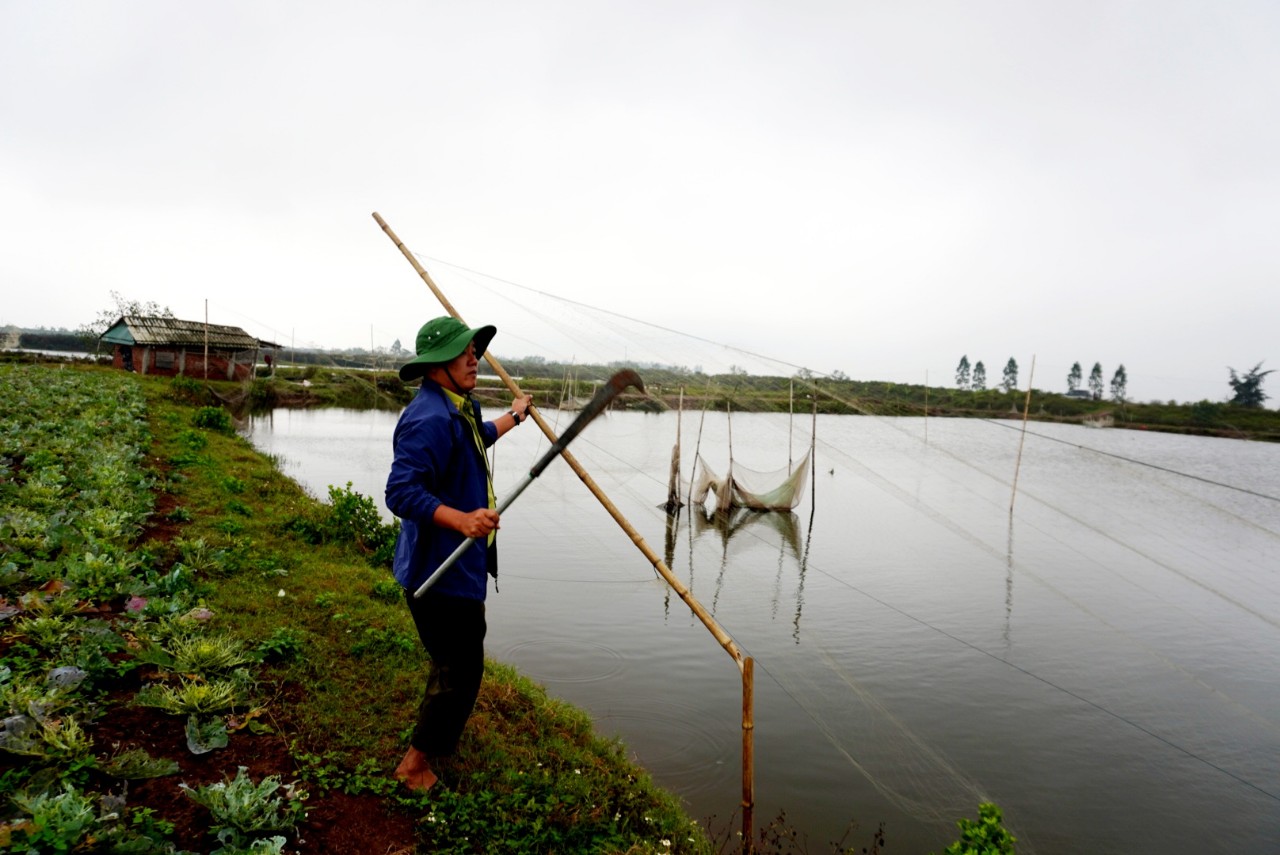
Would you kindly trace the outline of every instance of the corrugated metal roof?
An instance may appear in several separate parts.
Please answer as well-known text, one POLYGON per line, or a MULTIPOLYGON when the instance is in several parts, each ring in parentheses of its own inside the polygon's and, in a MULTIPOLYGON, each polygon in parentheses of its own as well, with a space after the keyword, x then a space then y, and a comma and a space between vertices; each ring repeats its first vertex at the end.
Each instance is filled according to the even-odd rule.
POLYGON ((116 344, 134 344, 146 346, 174 346, 203 347, 206 342, 213 348, 244 350, 279 346, 271 342, 262 341, 250 335, 239 327, 153 316, 123 316, 100 337, 103 341, 116 344))

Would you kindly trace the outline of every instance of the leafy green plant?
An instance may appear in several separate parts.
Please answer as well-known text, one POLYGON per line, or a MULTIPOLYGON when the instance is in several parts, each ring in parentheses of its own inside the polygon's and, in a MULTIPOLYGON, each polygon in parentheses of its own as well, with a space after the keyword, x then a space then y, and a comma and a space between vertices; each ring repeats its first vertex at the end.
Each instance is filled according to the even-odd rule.
POLYGON ((15 797, 14 801, 29 818, 26 822, 19 824, 15 830, 21 837, 27 852, 72 852, 79 846, 98 824, 97 800, 92 794, 84 794, 68 783, 59 794, 42 793, 31 798, 15 797))
POLYGON ((233 537, 240 534, 244 531, 245 527, 244 523, 233 519, 223 519, 214 524, 214 528, 230 537, 233 537))
POLYGON ((69 783, 64 783, 60 791, 39 793, 33 796, 15 795, 13 801, 24 817, 7 826, 0 824, 0 831, 9 833, 5 851, 41 855, 45 853, 100 852, 146 854, 172 852, 174 847, 165 840, 173 833, 173 824, 157 818, 153 810, 146 808, 124 810, 119 800, 84 791, 69 783))
POLYGON ((401 786, 400 782, 386 775, 382 764, 370 758, 366 758, 358 763, 354 770, 348 769, 340 758, 331 752, 323 756, 303 752, 295 756, 300 765, 299 772, 304 780, 324 790, 337 790, 349 794, 373 794, 387 796, 394 794, 401 786))
POLYGON ((168 714, 204 714, 228 710, 246 704, 247 694, 239 682, 227 679, 208 681, 183 679, 177 688, 164 684, 151 684, 138 691, 135 700, 138 705, 160 709, 168 714))
POLYGON ((64 642, 73 625, 73 620, 63 616, 36 615, 36 616, 19 619, 12 627, 11 636, 24 639, 28 643, 41 650, 54 650, 64 642))
POLYGON ((177 443, 187 450, 193 452, 198 452, 203 451, 207 448, 209 440, 208 436, 205 432, 193 429, 186 429, 179 433, 176 438, 177 443))
POLYGON ((169 647, 173 658, 173 669, 179 672, 204 675, 225 673, 251 662, 252 658, 241 641, 230 636, 220 634, 183 637, 174 640, 169 647))
POLYGON ((135 747, 115 753, 107 759, 101 767, 103 772, 114 777, 129 780, 135 780, 159 777, 175 774, 180 770, 177 762, 169 759, 153 757, 143 749, 135 747))
POLYGON ((381 579, 374 582, 371 592, 373 597, 379 600, 390 603, 398 603, 404 600, 404 590, 399 583, 392 579, 381 579))
POLYGON ((279 663, 286 663, 300 658, 304 650, 304 642, 299 632, 287 627, 277 627, 271 636, 259 644, 255 649, 264 661, 279 663))
POLYGON ((192 404, 200 404, 208 399, 208 394, 200 382, 185 375, 179 374, 172 378, 169 385, 169 396, 176 401, 192 404))
POLYGON ((212 819, 210 829, 225 846, 244 848, 253 841, 273 832, 289 832, 307 816, 303 802, 308 795, 295 784, 283 785, 279 776, 269 776, 256 784, 247 774, 247 767, 240 766, 234 779, 196 788, 184 784, 180 785, 187 796, 210 811, 212 819))
POLYGON ((176 506, 164 517, 171 522, 180 523, 189 521, 193 518, 189 509, 183 506, 176 506))
POLYGON ((189 715, 185 727, 185 733, 188 749, 195 755, 204 754, 217 749, 225 747, 230 743, 226 723, 221 717, 203 717, 195 715, 189 715))
POLYGON ((78 627, 79 631, 70 637, 62 647, 59 655, 62 660, 81 670, 91 684, 98 684, 118 677, 132 670, 137 665, 131 658, 115 655, 126 648, 126 641, 111 629, 110 625, 100 621, 89 621, 78 627))
POLYGON ((205 406, 198 409, 192 418, 192 422, 194 426, 221 433, 229 434, 234 432, 234 426, 228 413, 220 407, 213 407, 205 406))
POLYGON ((68 715, 60 718, 17 716, 6 719, 4 731, 0 735, 0 748, 10 753, 38 758, 45 761, 68 763, 89 759, 93 744, 92 740, 73 716, 68 715))
MULTIPOLYGON (((138 568, 135 558, 113 549, 99 552, 86 552, 65 561, 65 581, 80 598, 89 600, 112 599, 127 589, 138 568)), ((121 532, 114 537, 122 539, 125 532, 121 532)))
POLYGON ((420 646, 417 639, 407 633, 391 628, 365 627, 358 640, 351 648, 351 654, 357 657, 375 655, 389 655, 412 656, 419 652, 420 646))
POLYGON ((348 481, 344 489, 329 485, 328 492, 331 508, 330 517, 324 529, 327 539, 343 542, 351 542, 373 557, 374 563, 389 563, 399 529, 398 525, 383 523, 376 505, 372 499, 351 489, 352 483, 348 481))
POLYGON ((218 557, 218 551, 212 547, 202 538, 186 538, 178 537, 173 542, 179 552, 181 563, 195 572, 215 572, 220 569, 221 564, 218 557))
POLYGON ((944 855, 1013 855, 1016 838, 1003 827, 1001 810, 993 803, 980 803, 979 808, 979 821, 963 818, 957 821, 961 834, 959 840, 949 845, 944 851, 944 855))

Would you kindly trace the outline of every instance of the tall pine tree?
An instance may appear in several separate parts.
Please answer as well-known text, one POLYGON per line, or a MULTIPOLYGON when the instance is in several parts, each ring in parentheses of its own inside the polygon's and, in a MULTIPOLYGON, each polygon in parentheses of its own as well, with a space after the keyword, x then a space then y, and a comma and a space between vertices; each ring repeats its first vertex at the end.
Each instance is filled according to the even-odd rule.
POLYGON ((1127 375, 1123 363, 1117 369, 1111 381, 1110 388, 1112 400, 1122 404, 1126 399, 1127 375))
POLYGON ((955 378, 958 389, 967 391, 970 387, 970 364, 966 354, 961 357, 956 369, 955 378))
POLYGON ((1072 366, 1067 378, 1067 386, 1069 392, 1078 390, 1082 379, 1082 369, 1080 364, 1077 360, 1072 366))
POLYGON ((1094 400, 1099 400, 1102 398, 1103 386, 1103 373, 1101 364, 1096 362, 1092 368, 1088 381, 1089 390, 1093 393, 1094 400))
POLYGON ((986 373, 984 363, 980 360, 974 364, 972 375, 972 389, 975 391, 982 391, 986 389, 986 373))
POLYGON ((1018 384, 1018 366, 1016 360, 1012 357, 1010 357, 1004 368, 1001 386, 1006 392, 1010 392, 1017 388, 1018 384))
POLYGON ((1261 388, 1263 379, 1275 369, 1260 373, 1261 361, 1244 375, 1239 376, 1234 368, 1229 367, 1230 375, 1230 384, 1234 391, 1234 395, 1230 403, 1249 408, 1262 408, 1264 403, 1268 396, 1261 388))

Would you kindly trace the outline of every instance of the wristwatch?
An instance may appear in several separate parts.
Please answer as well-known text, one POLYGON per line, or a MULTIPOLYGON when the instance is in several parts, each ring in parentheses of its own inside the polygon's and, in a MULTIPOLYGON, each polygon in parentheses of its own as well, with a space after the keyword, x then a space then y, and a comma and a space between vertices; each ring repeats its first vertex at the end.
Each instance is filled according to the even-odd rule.
POLYGON ((509 415, 511 415, 514 421, 515 425, 520 425, 523 419, 520 414, 519 414, 513 409, 509 411, 509 415))

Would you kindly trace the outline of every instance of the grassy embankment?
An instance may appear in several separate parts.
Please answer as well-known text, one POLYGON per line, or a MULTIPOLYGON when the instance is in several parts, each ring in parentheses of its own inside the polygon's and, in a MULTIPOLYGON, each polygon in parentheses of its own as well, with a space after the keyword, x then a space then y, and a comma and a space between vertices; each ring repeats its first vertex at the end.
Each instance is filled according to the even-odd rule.
POLYGON ((123 844, 138 852, 374 852, 419 850, 438 852, 709 852, 716 847, 670 795, 657 789, 617 743, 596 738, 588 718, 502 665, 491 663, 458 760, 443 770, 444 785, 427 796, 412 795, 387 777, 403 750, 421 687, 424 660, 395 582, 371 560, 387 539, 370 499, 339 489, 328 504, 313 500, 233 431, 224 409, 208 407, 203 385, 181 379, 139 378, 95 368, 0 366, 0 544, 0 654, 0 715, 0 848, 40 852, 123 844))
MULTIPOLYGON (((650 410, 682 406, 691 412, 703 409, 767 412, 810 412, 815 387, 819 413, 876 415, 1020 419, 1026 406, 1029 420, 1076 423, 1104 417, 1113 427, 1280 442, 1280 411, 1203 401, 1191 404, 1122 402, 1083 400, 1033 388, 1028 406, 1026 390, 1006 392, 999 390, 968 391, 919 385, 847 380, 795 380, 784 377, 682 374, 652 368, 642 372, 650 395, 626 394, 618 406, 650 410)), ((273 378, 258 378, 246 392, 249 406, 292 406, 403 407, 415 389, 402 383, 393 371, 377 372, 310 366, 300 369, 280 369, 273 378)), ((589 397, 593 385, 587 380, 568 381, 545 365, 529 366, 517 362, 507 370, 520 375, 521 388, 535 395, 535 404, 554 405, 566 396, 589 397)), ((504 405, 510 396, 495 378, 483 380, 478 393, 485 403, 504 405)), ((608 378, 609 367, 579 367, 577 377, 608 378)))
MULTIPOLYGON (((809 396, 815 388, 819 412, 826 413, 946 417, 1019 418, 1027 401, 1025 389, 964 391, 949 387, 846 379, 808 378, 768 377, 739 374, 707 374, 676 367, 645 366, 640 372, 656 401, 635 396, 622 400, 622 406, 649 409, 680 406, 682 391, 685 410, 718 409, 779 412, 807 412, 812 406, 809 396)), ((1115 427, 1280 442, 1280 410, 1241 407, 1218 401, 1143 403, 1071 398, 1056 392, 1033 388, 1029 408, 1030 420, 1079 423, 1100 417, 1109 418, 1115 427)), ((385 357, 317 351, 303 354, 311 363, 278 368, 273 377, 262 376, 246 391, 234 395, 255 407, 336 405, 356 408, 404 406, 414 390, 401 383, 385 357), (357 367, 362 363, 378 370, 357 367)), ((553 405, 566 395, 582 397, 591 394, 592 381, 606 379, 616 366, 570 365, 529 358, 503 360, 505 368, 543 405, 553 405)), ((24 334, 23 346, 73 350, 84 345, 73 336, 65 335, 30 341, 24 334)), ((482 383, 493 403, 503 403, 508 397, 495 378, 482 383)), ((44 357, 5 353, 0 359, 27 360, 44 357)), ((1223 397, 1230 389, 1224 378, 1223 397)))

